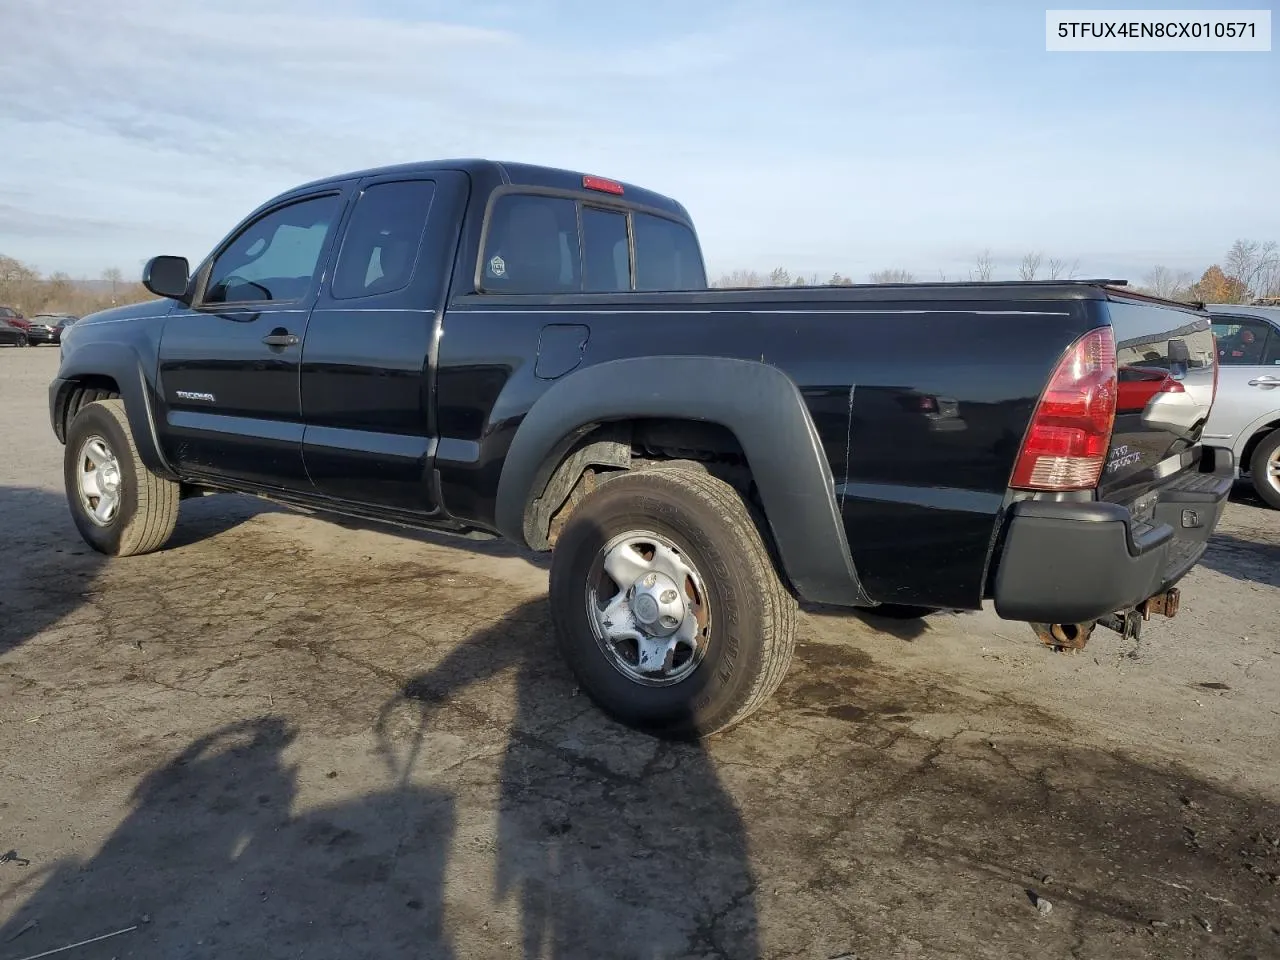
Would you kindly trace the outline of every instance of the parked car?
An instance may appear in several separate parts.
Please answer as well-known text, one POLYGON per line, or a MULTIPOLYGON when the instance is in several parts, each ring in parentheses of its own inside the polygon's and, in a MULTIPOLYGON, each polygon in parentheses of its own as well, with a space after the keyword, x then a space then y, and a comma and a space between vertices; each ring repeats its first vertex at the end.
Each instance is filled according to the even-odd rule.
POLYGON ((29 328, 30 324, 21 312, 15 308, 6 306, 0 306, 0 321, 6 321, 11 325, 25 331, 29 328))
POLYGON ((586 694, 621 721, 664 735, 707 734, 751 715, 782 682, 795 642, 797 599, 852 607, 977 609, 989 598, 1002 618, 1032 622, 1047 645, 1080 648, 1098 622, 1134 636, 1146 615, 1177 612, 1177 582, 1199 561, 1230 492, 1235 462, 1199 438, 1213 399, 1216 363, 1208 313, 1188 306, 1128 293, 1105 281, 709 290, 696 233, 681 203, 626 183, 526 165, 465 161, 405 165, 334 177, 290 190, 251 213, 192 273, 183 257, 154 257, 142 281, 160 300, 91 314, 68 331, 50 397, 51 428, 65 445, 64 480, 73 520, 91 547, 116 556, 158 550, 173 532, 182 496, 216 490, 259 494, 293 505, 552 550, 549 602, 562 650, 586 694), (1119 410, 1119 366, 1176 369, 1177 383, 1119 410))
POLYGON ((32 344, 59 344, 64 330, 79 319, 73 315, 63 314, 37 314, 31 318, 28 333, 29 338, 32 344))
POLYGON ((1214 304, 1207 307, 1213 319, 1213 328, 1218 347, 1219 377, 1218 396, 1204 433, 1205 440, 1231 447, 1242 474, 1246 474, 1259 497, 1271 507, 1280 509, 1280 426, 1280 352, 1280 306, 1214 304))
POLYGON ((0 344, 22 347, 29 346, 29 341, 26 331, 12 322, 12 320, 0 317, 0 344))

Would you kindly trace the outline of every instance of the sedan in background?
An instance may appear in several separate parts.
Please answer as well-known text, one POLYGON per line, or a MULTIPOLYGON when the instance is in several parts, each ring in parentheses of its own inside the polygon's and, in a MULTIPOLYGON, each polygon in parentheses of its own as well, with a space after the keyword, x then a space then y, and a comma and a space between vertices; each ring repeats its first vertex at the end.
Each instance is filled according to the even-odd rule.
POLYGON ((21 347, 27 347, 29 343, 26 331, 13 323, 8 319, 0 318, 0 344, 21 347))
POLYGON ((38 314, 30 318, 30 325, 27 331, 29 340, 33 344, 59 344, 65 328, 76 322, 80 318, 67 314, 38 314))
POLYGON ((29 325, 29 323, 21 312, 15 308, 7 306, 0 305, 0 322, 7 322, 9 325, 25 331, 29 325))
POLYGON ((1280 509, 1280 306, 1211 304, 1205 308, 1211 313, 1219 360, 1219 385, 1210 415, 1203 432, 1205 442, 1232 447, 1239 472, 1248 474, 1257 495, 1271 507, 1280 509))

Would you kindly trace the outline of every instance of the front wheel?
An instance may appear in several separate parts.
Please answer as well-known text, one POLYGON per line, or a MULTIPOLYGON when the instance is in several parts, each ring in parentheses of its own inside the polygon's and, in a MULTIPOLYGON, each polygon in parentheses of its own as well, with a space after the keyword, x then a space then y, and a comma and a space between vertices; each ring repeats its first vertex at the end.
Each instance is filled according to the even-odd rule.
POLYGON ((16 346, 23 348, 30 346, 29 340, 27 336, 23 335, 19 335, 16 341, 16 346))
POLYGON ((68 429, 64 457, 64 478, 69 506, 75 524, 86 542, 101 553, 116 556, 131 556, 160 549, 174 531, 178 512, 179 485, 151 472, 140 460, 128 423, 123 402, 119 399, 105 399, 86 404, 77 412, 68 429))
POLYGON ((551 608, 562 650, 582 689, 605 711, 622 722, 658 735, 682 738, 710 735, 736 724, 758 709, 778 689, 793 653, 797 605, 775 572, 768 550, 746 504, 733 488, 708 474, 679 469, 660 469, 621 476, 602 485, 574 510, 556 544, 550 576, 551 608))
POLYGON ((1258 496, 1272 508, 1280 509, 1280 430, 1274 430, 1261 441, 1252 453, 1249 465, 1251 481, 1258 496))

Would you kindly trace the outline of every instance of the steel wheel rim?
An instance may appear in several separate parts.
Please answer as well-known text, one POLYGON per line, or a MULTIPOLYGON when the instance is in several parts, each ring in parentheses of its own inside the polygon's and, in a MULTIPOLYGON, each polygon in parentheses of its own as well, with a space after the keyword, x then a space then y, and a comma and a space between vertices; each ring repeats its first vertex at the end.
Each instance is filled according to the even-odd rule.
POLYGON ((77 492, 82 510, 91 522, 100 527, 108 526, 118 515, 122 493, 122 477, 118 460, 107 441, 100 436, 94 435, 87 438, 80 447, 76 467, 77 492))
POLYGON ((587 578, 586 613, 598 646, 613 668, 638 685, 654 687, 672 686, 689 678, 704 660, 710 640, 711 612, 706 584, 687 554, 668 538, 650 531, 631 530, 614 537, 598 552, 587 578))

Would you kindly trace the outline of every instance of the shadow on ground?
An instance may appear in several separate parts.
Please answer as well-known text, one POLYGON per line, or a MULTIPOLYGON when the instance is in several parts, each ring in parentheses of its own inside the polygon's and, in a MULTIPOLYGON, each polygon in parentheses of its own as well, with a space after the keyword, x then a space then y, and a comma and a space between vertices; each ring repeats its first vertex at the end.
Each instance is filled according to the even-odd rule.
POLYGON ((1238 479, 1233 486, 1230 497, 1230 502, 1264 509, 1272 509, 1258 495, 1250 479, 1238 479))
POLYGON ((1238 580, 1280 587, 1280 544, 1269 542, 1247 540, 1234 533, 1218 532, 1213 536, 1201 561, 1202 565, 1238 580))
MULTIPOLYGON (((1060 715, 994 692, 958 691, 937 677, 915 675, 852 644, 803 642, 782 690, 756 718, 705 745, 659 743, 611 723, 579 692, 557 654, 545 599, 512 602, 497 581, 457 576, 434 557, 383 565, 309 553, 248 528, 195 548, 99 569, 96 583, 113 642, 68 635, 79 693, 56 704, 78 729, 98 723, 94 753, 76 753, 50 717, 50 767, 89 815, 56 827, 107 839, 87 857, 0 865, 0 958, 21 958, 136 925, 138 929, 67 954, 78 959, 247 957, 680 958, 832 957, 836 956, 1274 958, 1280 947, 1280 804, 1171 765, 1160 765, 1089 744, 1060 715), (105 782, 133 784, 122 810, 91 801, 105 782), (118 701, 123 723, 84 708, 98 696, 118 701), (129 766, 143 746, 164 760, 129 766), (156 598, 159 578, 173 586, 173 597, 156 598), (1042 917, 1026 891, 1054 906, 1042 917), (194 715, 181 739, 168 733, 194 715)), ((31 540, 32 524, 9 519, 28 558, 64 540, 52 500, 5 498, 4 510, 29 509, 51 525, 31 540)), ((27 638, 76 613, 77 593, 45 613, 25 608, 15 637, 27 638)), ((51 689, 71 671, 32 648, 24 669, 51 689)), ((53 558, 42 575, 66 578, 94 558, 53 558)), ((0 815, 48 816, 6 792, 0 815)), ((48 781, 49 771, 25 768, 4 783, 48 781)))
POLYGON ((50 628, 82 605, 105 558, 91 549, 81 538, 73 526, 64 497, 43 490, 21 487, 0 487, 0 530, 7 532, 0 567, 0 657, 50 628))
POLYGON ((127 942, 105 943, 103 956, 189 957, 369 957, 492 955, 503 909, 518 919, 504 950, 523 957, 758 957, 753 879, 741 820, 702 746, 660 744, 621 729, 564 688, 568 680, 551 647, 544 601, 526 604, 458 646, 433 670, 408 679, 382 710, 376 727, 390 786, 306 811, 296 810, 299 770, 284 757, 298 730, 282 716, 270 715, 222 727, 190 744, 136 787, 129 815, 91 860, 59 863, 34 894, 0 930, 0 945, 13 936, 31 953, 140 923, 127 942), (416 782, 418 765, 431 766, 441 744, 486 723, 480 708, 466 705, 468 689, 514 669, 517 714, 500 754, 495 834, 478 870, 454 869, 455 891, 444 888, 466 764, 431 787, 416 782))
MULTIPOLYGON (((112 560, 90 548, 75 529, 64 495, 28 487, 0 487, 0 530, 7 532, 0 569, 0 657, 45 631, 92 599, 94 580, 112 560)), ((179 523, 168 549, 190 545, 229 530, 264 510, 258 503, 242 498, 218 497, 184 502, 179 523)))
POLYGON ((901 605, 887 604, 872 608, 854 608, 806 602, 801 604, 801 609, 810 616, 832 619, 846 619, 860 623, 878 632, 906 642, 912 642, 933 628, 930 622, 934 618, 960 612, 901 605))

